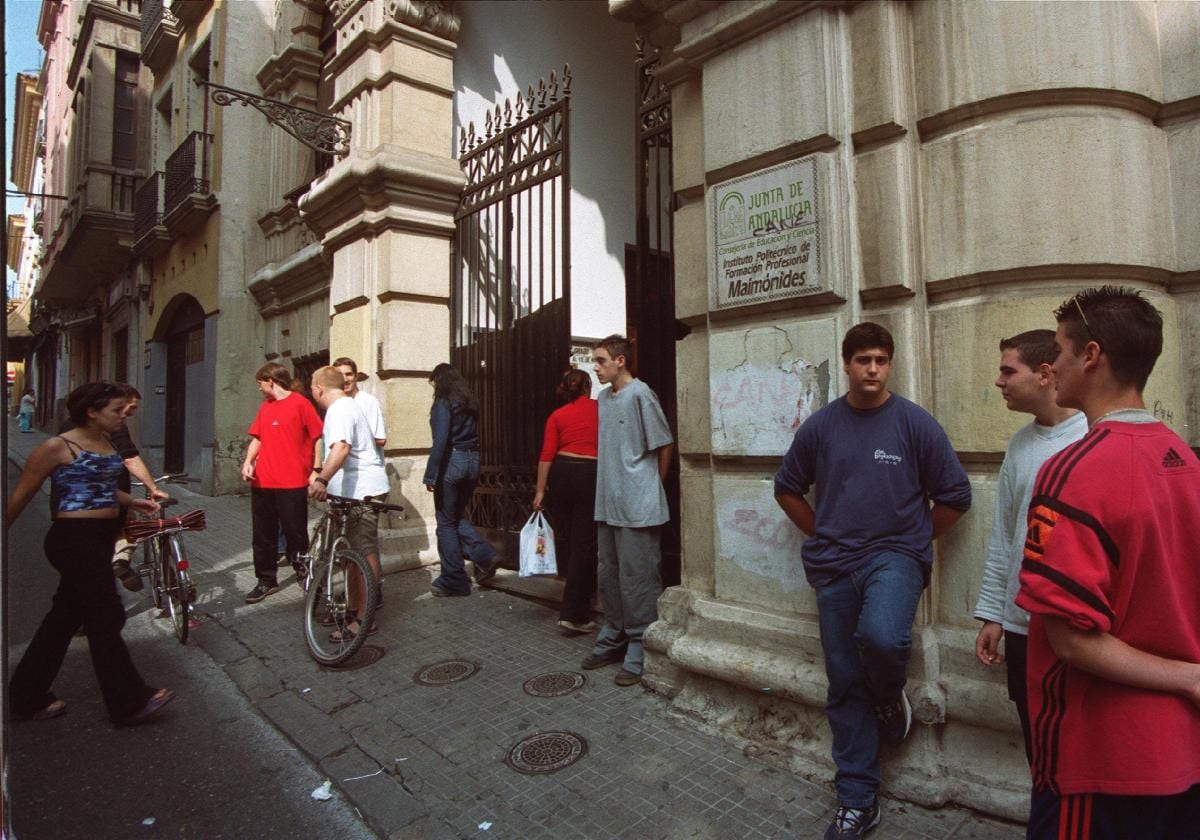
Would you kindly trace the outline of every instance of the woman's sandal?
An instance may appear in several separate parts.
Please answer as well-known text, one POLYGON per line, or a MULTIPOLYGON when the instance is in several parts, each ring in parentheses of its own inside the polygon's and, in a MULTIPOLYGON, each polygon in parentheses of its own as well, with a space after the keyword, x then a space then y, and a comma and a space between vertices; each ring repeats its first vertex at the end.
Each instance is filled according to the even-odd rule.
POLYGON ((29 714, 13 714, 17 719, 32 721, 47 720, 60 717, 66 714, 67 708, 66 703, 60 699, 56 699, 42 709, 29 714))
POLYGON ((115 722, 115 726, 128 726, 142 722, 151 716, 175 697, 175 692, 165 688, 161 688, 154 693, 140 710, 132 715, 115 722))

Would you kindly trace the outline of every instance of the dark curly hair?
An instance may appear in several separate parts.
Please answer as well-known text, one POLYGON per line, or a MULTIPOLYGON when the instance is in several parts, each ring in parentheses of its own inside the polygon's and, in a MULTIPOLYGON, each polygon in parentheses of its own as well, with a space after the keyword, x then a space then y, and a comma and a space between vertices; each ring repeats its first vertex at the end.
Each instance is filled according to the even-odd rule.
POLYGON ((72 390, 65 401, 70 420, 79 428, 89 423, 88 410, 101 411, 114 399, 127 399, 126 385, 109 381, 98 381, 84 384, 72 390))
POLYGON ((439 363, 432 371, 428 381, 433 382, 435 399, 442 399, 471 415, 479 416, 479 402, 465 378, 450 363, 439 363))

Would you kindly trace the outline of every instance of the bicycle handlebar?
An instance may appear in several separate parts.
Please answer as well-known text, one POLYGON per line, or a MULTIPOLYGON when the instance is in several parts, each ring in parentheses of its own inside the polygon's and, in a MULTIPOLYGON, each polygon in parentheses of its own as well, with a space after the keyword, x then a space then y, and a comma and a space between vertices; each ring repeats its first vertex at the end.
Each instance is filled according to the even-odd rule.
POLYGON ((404 512, 404 507, 400 505, 389 504, 372 499, 368 500, 364 500, 328 495, 327 500, 333 507, 340 508, 347 508, 359 506, 366 507, 372 507, 379 511, 400 512, 404 512))

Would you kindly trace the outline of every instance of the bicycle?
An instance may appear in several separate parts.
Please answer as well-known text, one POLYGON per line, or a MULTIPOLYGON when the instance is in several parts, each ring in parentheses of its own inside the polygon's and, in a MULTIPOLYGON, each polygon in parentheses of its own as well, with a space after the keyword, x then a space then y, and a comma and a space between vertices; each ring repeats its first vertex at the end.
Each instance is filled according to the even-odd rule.
MULTIPOLYGON (((131 541, 143 548, 143 561, 137 572, 150 578, 152 599, 155 607, 167 614, 172 623, 175 634, 181 644, 186 644, 189 634, 191 613, 196 591, 190 578, 189 563, 181 532, 188 530, 200 530, 205 527, 204 510, 196 509, 178 517, 157 519, 149 518, 130 521, 125 530, 131 541)), ((155 484, 186 478, 186 474, 169 474, 155 479, 155 484)), ((158 499, 162 511, 179 501, 174 498, 158 499)))
POLYGON ((329 667, 340 665, 349 660, 361 647, 373 622, 379 595, 374 573, 364 556, 351 547, 347 535, 348 521, 368 506, 378 511, 402 512, 404 507, 371 500, 367 501, 327 496, 328 508, 313 529, 308 553, 297 558, 305 573, 301 585, 305 592, 303 620, 305 640, 311 656, 317 663, 329 667), (356 612, 350 608, 349 602, 355 574, 363 582, 362 609, 356 612), (358 632, 350 631, 350 625, 358 622, 358 632))

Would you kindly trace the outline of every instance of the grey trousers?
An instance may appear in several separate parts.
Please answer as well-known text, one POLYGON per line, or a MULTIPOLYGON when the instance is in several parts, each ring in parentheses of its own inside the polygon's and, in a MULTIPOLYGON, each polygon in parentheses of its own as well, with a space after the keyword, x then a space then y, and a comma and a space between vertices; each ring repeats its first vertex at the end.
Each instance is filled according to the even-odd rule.
POLYGON ((601 656, 625 647, 624 669, 638 675, 642 673, 644 660, 643 637, 646 628, 657 619, 657 601, 663 589, 659 570, 661 555, 659 526, 640 528, 620 527, 599 523, 597 531, 598 555, 598 586, 605 618, 604 624, 596 638, 593 654, 601 656))

